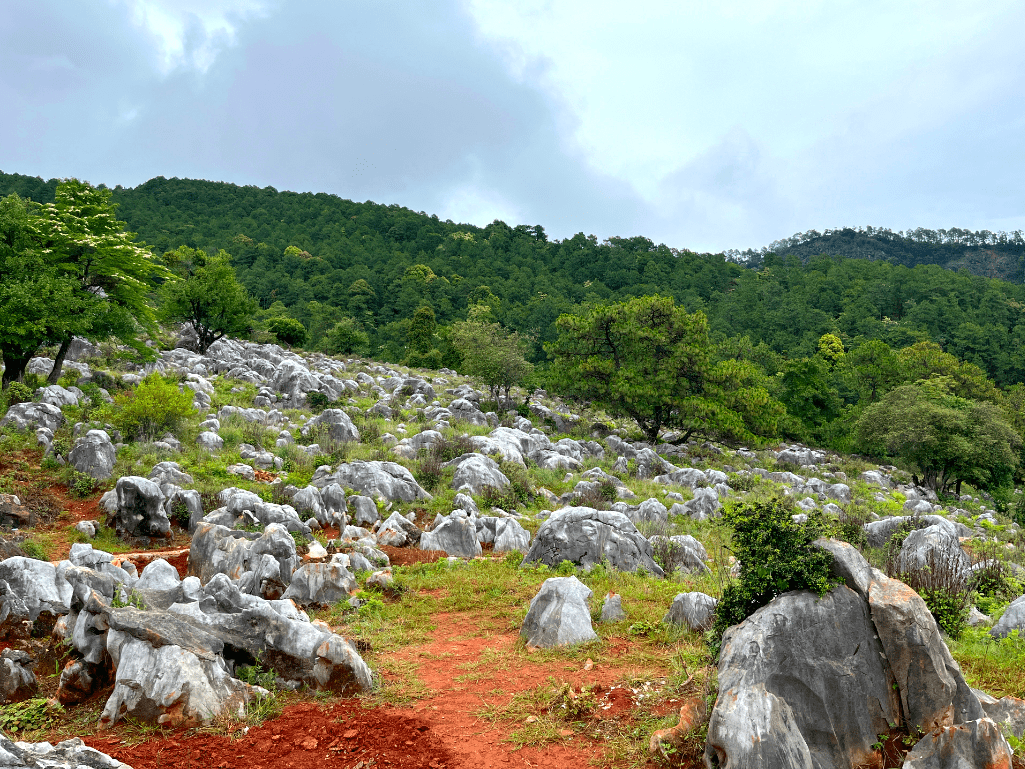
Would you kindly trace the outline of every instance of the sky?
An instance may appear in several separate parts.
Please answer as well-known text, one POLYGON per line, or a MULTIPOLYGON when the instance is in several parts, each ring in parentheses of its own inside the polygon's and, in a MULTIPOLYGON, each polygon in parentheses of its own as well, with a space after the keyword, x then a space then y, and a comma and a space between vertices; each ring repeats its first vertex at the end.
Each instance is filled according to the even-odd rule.
POLYGON ((458 222, 542 225, 550 237, 642 235, 669 246, 700 251, 757 248, 798 232, 857 225, 1004 230, 1025 229, 1025 5, 1019 1, 852 1, 528 0, 91 0, 33 0, 0 6, 0 170, 50 178, 77 177, 98 184, 134 186, 156 176, 208 179, 396 204, 458 222))

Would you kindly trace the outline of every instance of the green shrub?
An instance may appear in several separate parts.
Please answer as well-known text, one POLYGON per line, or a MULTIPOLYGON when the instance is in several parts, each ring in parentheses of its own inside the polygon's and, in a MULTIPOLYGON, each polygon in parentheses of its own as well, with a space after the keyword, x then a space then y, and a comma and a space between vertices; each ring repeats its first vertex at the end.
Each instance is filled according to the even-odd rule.
POLYGON ((318 413, 324 410, 330 402, 328 396, 318 391, 311 391, 306 394, 307 404, 311 410, 318 413))
POLYGON ((15 405, 21 403, 31 402, 33 398, 33 391, 27 386, 20 382, 12 382, 8 387, 6 395, 7 399, 9 405, 15 405))
POLYGON ((115 396, 115 407, 111 414, 111 420, 123 436, 140 439, 154 439, 165 432, 176 430, 183 420, 194 414, 191 390, 180 390, 176 384, 155 373, 145 378, 134 391, 125 391, 115 396))
POLYGON ((709 642, 714 654, 718 654, 724 632, 730 627, 739 623, 777 596, 792 590, 811 590, 821 596, 837 583, 828 576, 833 557, 826 551, 812 546, 812 542, 824 533, 823 523, 818 516, 812 516, 806 524, 795 523, 793 503, 788 498, 777 497, 767 501, 750 503, 729 507, 724 512, 724 521, 733 528, 733 551, 740 562, 740 579, 726 586, 716 609, 715 621, 709 635, 709 642))
POLYGON ((287 317, 276 317, 268 320, 267 325, 268 330, 276 337, 279 342, 291 346, 301 346, 308 340, 308 332, 304 325, 299 321, 295 319, 287 317))

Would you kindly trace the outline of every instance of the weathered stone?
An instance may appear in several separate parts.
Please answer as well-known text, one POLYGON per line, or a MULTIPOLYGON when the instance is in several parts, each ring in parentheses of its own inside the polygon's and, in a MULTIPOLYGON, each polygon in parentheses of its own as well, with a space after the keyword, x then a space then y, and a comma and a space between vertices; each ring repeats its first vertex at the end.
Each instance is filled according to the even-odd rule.
POLYGON ((50 404, 28 402, 11 406, 0 421, 0 427, 8 427, 20 430, 34 430, 41 427, 49 429, 51 433, 56 431, 66 422, 59 407, 50 404))
POLYGON ((593 592, 575 577, 555 577, 545 580, 536 596, 532 599, 520 633, 528 646, 547 648, 581 643, 596 640, 597 636, 592 628, 588 601, 593 592))
POLYGON ((47 742, 30 743, 26 742, 14 742, 0 733, 0 765, 6 769, 90 769, 131 769, 131 767, 93 748, 86 746, 80 738, 73 738, 54 744, 47 742))
POLYGON ((422 533, 420 529, 406 518, 395 511, 381 526, 377 532, 377 536, 379 544, 395 547, 405 547, 415 545, 420 541, 422 533))
POLYGON ((904 583, 877 574, 869 589, 869 604, 873 621, 889 665, 900 688, 902 707, 911 726, 925 731, 982 717, 983 712, 980 704, 965 682, 959 668, 943 642, 936 623, 924 601, 904 583))
POLYGON ((329 563, 311 563, 302 565, 292 574, 290 583, 282 598, 292 600, 301 606, 322 605, 330 605, 348 597, 351 592, 357 588, 357 581, 348 568, 348 555, 337 556, 329 563))
POLYGON ((526 553, 530 546, 531 534, 513 518, 498 518, 495 524, 495 535, 493 543, 493 552, 497 553, 518 551, 526 553))
POLYGON ((616 622, 626 619, 626 615, 622 608, 622 600, 620 595, 615 593, 608 593, 605 598, 603 603, 600 622, 616 622))
POLYGON ((641 535, 634 524, 622 513, 596 510, 585 507, 568 507, 555 512, 542 524, 523 563, 543 563, 555 569, 564 559, 586 568, 607 560, 610 566, 625 571, 645 570, 657 576, 664 576, 663 570, 653 560, 651 543, 641 535))
POLYGON ((98 480, 105 480, 111 477, 116 458, 116 450, 107 433, 102 430, 91 430, 78 440, 68 455, 68 461, 74 469, 98 480))
POLYGON ((509 485, 509 479, 502 473, 498 464, 491 458, 479 453, 468 453, 454 459, 443 466, 456 468, 451 487, 459 490, 466 489, 472 494, 481 494, 485 488, 489 487, 497 489, 502 489, 509 485))
POLYGON ((8 648, 0 652, 0 703, 18 702, 35 696, 39 688, 33 670, 36 661, 25 651, 8 648))
POLYGON ((432 499, 431 495, 418 484, 412 474, 404 467, 394 462, 370 461, 357 461, 340 465, 335 474, 319 478, 315 475, 311 485, 321 487, 333 482, 371 496, 394 502, 411 502, 421 499, 432 499))
POLYGON ((1011 751, 997 724, 987 717, 937 729, 925 735, 907 755, 903 765, 905 769, 956 769, 972 767, 985 767, 989 769, 1011 769, 1011 751))
POLYGON ((843 767, 868 764, 874 757, 873 744, 890 723, 901 722, 900 705, 891 688, 881 646, 865 600, 848 588, 840 585, 821 598, 810 592, 786 592, 725 633, 719 663, 719 694, 709 723, 705 765, 732 766, 843 767))
POLYGON ((115 490, 117 495, 117 509, 107 525, 113 525, 120 536, 127 537, 141 537, 164 536, 170 532, 170 524, 163 507, 164 499, 159 487, 152 481, 136 476, 124 476, 118 480, 115 490))
POLYGON ((677 593, 668 612, 662 620, 664 624, 673 624, 687 627, 693 631, 703 632, 709 629, 714 621, 717 600, 709 595, 699 592, 677 593))
POLYGON ((326 409, 306 425, 302 431, 304 436, 309 436, 313 430, 320 428, 325 429, 331 439, 338 442, 357 442, 361 439, 359 432, 347 414, 340 409, 326 409))
POLYGON ((353 512, 353 524, 360 526, 372 526, 376 523, 381 520, 380 514, 376 502, 368 496, 356 495, 349 498, 347 502, 351 505, 353 512))
POLYGON ((477 538, 476 527, 466 516, 453 514, 446 517, 430 531, 423 532, 420 538, 419 547, 424 550, 440 550, 451 556, 471 558, 482 554, 482 548, 477 538))

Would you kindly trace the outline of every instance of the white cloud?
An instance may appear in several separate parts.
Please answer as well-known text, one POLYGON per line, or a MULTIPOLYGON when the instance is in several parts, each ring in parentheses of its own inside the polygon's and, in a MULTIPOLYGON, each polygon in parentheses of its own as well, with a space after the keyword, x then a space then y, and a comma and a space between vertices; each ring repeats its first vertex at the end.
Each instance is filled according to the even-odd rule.
POLYGON ((111 0, 127 6, 134 24, 153 36, 158 41, 160 70, 165 74, 179 67, 191 68, 202 73, 208 70, 222 49, 235 43, 238 26, 247 19, 266 15, 269 3, 264 0, 111 0))

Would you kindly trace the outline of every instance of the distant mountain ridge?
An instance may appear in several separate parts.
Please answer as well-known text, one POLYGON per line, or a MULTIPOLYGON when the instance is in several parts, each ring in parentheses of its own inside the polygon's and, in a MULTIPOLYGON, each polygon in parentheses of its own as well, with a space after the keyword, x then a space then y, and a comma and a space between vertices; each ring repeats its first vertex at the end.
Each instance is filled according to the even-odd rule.
POLYGON ((900 232, 870 226, 831 229, 821 233, 813 230, 777 241, 759 250, 727 251, 726 256, 756 268, 768 253, 796 256, 806 263, 811 257, 824 255, 884 261, 909 267, 930 264, 953 270, 965 270, 971 274, 1018 283, 1025 283, 1025 233, 1019 230, 1012 232, 971 231, 958 228, 932 230, 921 228, 900 232))

